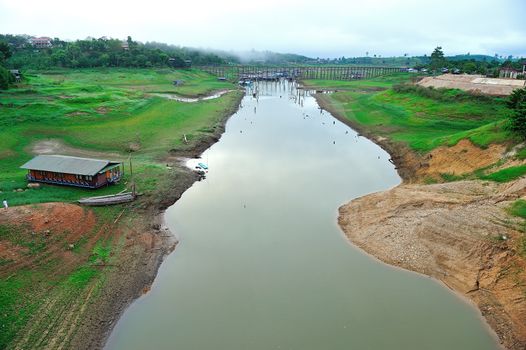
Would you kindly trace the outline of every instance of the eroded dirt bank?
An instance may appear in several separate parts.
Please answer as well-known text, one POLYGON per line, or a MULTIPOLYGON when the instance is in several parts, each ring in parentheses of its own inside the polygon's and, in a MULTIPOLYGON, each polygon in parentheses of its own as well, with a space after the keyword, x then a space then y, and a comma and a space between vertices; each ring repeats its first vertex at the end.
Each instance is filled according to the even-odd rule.
POLYGON ((113 327, 126 307, 143 294, 147 292, 154 280, 160 265, 166 256, 175 249, 177 242, 176 237, 163 225, 164 209, 176 201, 197 179, 194 173, 185 169, 176 169, 161 187, 170 188, 169 192, 160 191, 142 204, 143 209, 138 213, 138 217, 125 226, 121 225, 125 241, 124 246, 107 276, 105 283, 98 296, 88 303, 84 315, 80 318, 77 331, 72 336, 70 345, 72 349, 102 349, 113 327))
POLYGON ((477 305, 488 322, 508 349, 524 349, 526 345, 526 286, 526 261, 520 256, 522 232, 517 231, 519 223, 510 219, 505 210, 514 200, 525 194, 526 179, 523 179, 501 186, 478 181, 467 181, 430 185, 402 185, 388 191, 371 194, 354 200, 340 208, 339 223, 349 239, 367 252, 387 263, 425 274, 439 279, 452 289, 468 297, 477 305))
POLYGON ((505 146, 492 145, 486 149, 480 149, 467 140, 463 140, 453 147, 440 147, 425 155, 418 155, 402 144, 394 142, 377 134, 380 130, 373 131, 349 121, 338 107, 330 103, 323 94, 317 94, 316 98, 320 106, 388 151, 404 183, 390 190, 372 194, 356 199, 341 207, 339 211, 339 224, 349 239, 365 251, 387 263, 434 277, 475 303, 504 346, 511 350, 526 350, 526 260, 523 255, 523 236, 521 220, 508 215, 507 209, 515 199, 526 197, 526 178, 501 185, 491 182, 477 180, 428 185, 421 184, 430 179, 442 181, 440 174, 463 175, 495 163, 505 155, 505 146))
POLYGON ((165 181, 171 185, 170 193, 161 197, 162 193, 158 193, 140 202, 138 208, 131 205, 121 207, 101 217, 101 210, 95 213, 93 209, 70 203, 47 203, 14 207, 0 214, 0 224, 16 228, 17 241, 35 242, 28 247, 5 240, 0 241, 0 258, 11 262, 0 270, 0 277, 9 277, 26 270, 31 270, 37 275, 35 283, 39 283, 41 278, 52 280, 57 279, 58 286, 53 289, 49 286, 32 288, 30 297, 43 299, 37 310, 7 349, 101 349, 117 318, 132 301, 148 290, 165 255, 173 250, 177 242, 174 235, 162 226, 162 212, 165 206, 179 198, 186 188, 190 187, 196 178, 192 171, 176 169, 165 181), (75 287, 84 280, 80 271, 94 271, 100 271, 101 277, 88 279, 84 288, 75 287), (91 252, 104 248, 111 244, 110 256, 103 260, 91 252), (34 254, 29 250, 37 244, 43 248, 34 254), (60 276, 68 276, 66 282, 60 282, 60 276))

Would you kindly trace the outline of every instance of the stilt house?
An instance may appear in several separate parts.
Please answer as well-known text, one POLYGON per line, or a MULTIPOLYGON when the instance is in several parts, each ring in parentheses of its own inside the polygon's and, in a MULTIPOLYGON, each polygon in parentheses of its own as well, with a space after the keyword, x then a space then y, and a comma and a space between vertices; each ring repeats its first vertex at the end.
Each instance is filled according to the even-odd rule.
POLYGON ((28 170, 27 179, 30 182, 37 182, 88 188, 97 188, 116 183, 120 180, 123 173, 122 163, 113 161, 58 155, 38 155, 20 167, 28 170))

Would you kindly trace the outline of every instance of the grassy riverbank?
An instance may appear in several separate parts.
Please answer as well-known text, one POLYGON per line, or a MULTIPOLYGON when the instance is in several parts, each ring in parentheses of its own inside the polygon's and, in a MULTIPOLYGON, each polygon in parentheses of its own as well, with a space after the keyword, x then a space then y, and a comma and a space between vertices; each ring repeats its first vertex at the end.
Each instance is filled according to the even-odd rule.
POLYGON ((500 181, 511 180, 517 176, 507 177, 508 173, 514 175, 522 171, 522 167, 495 176, 491 173, 503 170, 497 167, 502 164, 501 153, 519 143, 518 139, 507 130, 509 111, 505 104, 505 98, 472 95, 458 90, 427 89, 411 85, 412 75, 400 73, 395 75, 366 80, 349 82, 308 80, 304 82, 308 87, 336 91, 331 94, 320 94, 317 99, 321 105, 357 129, 372 137, 392 153, 406 180, 426 182, 449 181, 470 178, 477 178, 500 181), (440 147, 450 148, 450 152, 456 153, 459 163, 463 152, 472 152, 488 159, 485 163, 476 161, 468 167, 464 164, 456 167, 437 164, 440 158, 431 159, 440 147))
POLYGON ((306 85, 318 88, 337 89, 338 92, 322 96, 326 103, 337 106, 349 121, 365 126, 378 135, 388 137, 396 141, 404 142, 413 150, 420 153, 428 152, 441 145, 453 146, 460 140, 466 138, 482 148, 494 142, 504 142, 511 137, 504 126, 509 113, 503 98, 482 98, 458 91, 435 91, 435 99, 419 93, 417 89, 406 91, 397 91, 392 88, 398 84, 407 82, 411 79, 406 73, 369 80, 348 82, 314 81, 305 81, 306 85))
MULTIPOLYGON (((136 163, 135 172, 141 187, 152 187, 144 178, 154 178, 163 170, 147 165, 156 164, 156 160, 166 156, 166 150, 183 148, 183 133, 191 142, 213 132, 213 127, 219 124, 224 114, 239 97, 236 93, 227 94, 224 98, 191 104, 160 98, 149 94, 156 92, 175 92, 179 94, 206 94, 217 89, 233 88, 231 84, 218 81, 213 77, 199 71, 158 71, 118 69, 112 70, 82 70, 49 72, 42 74, 26 74, 27 80, 24 84, 1 94, 0 137, 0 192, 13 205, 40 202, 72 200, 88 195, 90 191, 78 189, 45 187, 40 190, 29 190, 19 193, 11 192, 19 188, 25 188, 24 171, 18 167, 32 157, 36 148, 47 148, 46 140, 51 140, 55 151, 74 151, 81 154, 126 159, 131 152, 136 163), (175 80, 183 80, 183 85, 176 87, 171 83, 175 80)), ((123 190, 123 185, 97 191, 102 194, 123 190)))
POLYGON ((101 69, 25 72, 26 80, 18 86, 0 94, 0 196, 7 199, 12 208, 0 217, 0 310, 0 348, 83 348, 100 347, 117 314, 150 283, 162 258, 174 246, 170 234, 164 233, 156 216, 165 206, 172 204, 195 179, 193 175, 178 165, 174 156, 198 154, 216 140, 222 132, 225 120, 238 106, 242 92, 235 91, 216 99, 191 104, 157 97, 154 93, 174 93, 187 96, 202 96, 218 90, 235 89, 233 85, 202 72, 192 70, 101 69), (121 184, 96 191, 45 185, 37 189, 26 189, 25 172, 18 167, 39 152, 84 156, 127 161, 131 154, 133 162, 133 179, 142 195, 138 201, 128 205, 97 209, 82 208, 74 204, 63 204, 55 202, 72 202, 84 196, 116 193, 130 186, 129 167, 121 184), (181 85, 174 87, 173 80, 183 80, 181 85), (187 137, 188 143, 183 142, 183 134, 187 137))

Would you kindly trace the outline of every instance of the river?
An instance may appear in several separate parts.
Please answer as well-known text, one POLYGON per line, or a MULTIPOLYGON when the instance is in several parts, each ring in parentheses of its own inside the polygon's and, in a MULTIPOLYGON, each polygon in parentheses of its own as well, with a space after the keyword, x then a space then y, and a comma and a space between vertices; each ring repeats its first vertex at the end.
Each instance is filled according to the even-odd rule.
POLYGON ((125 349, 227 350, 244 349, 344 350, 353 349, 483 350, 500 348, 475 308, 432 279, 383 264, 349 244, 337 224, 337 207, 353 198, 393 187, 401 181, 386 152, 319 108, 314 98, 293 84, 284 81, 279 83, 259 83, 257 100, 249 90, 240 110, 229 119, 225 133, 220 140, 202 155, 201 161, 209 165, 208 178, 193 185, 166 213, 166 223, 181 241, 176 249, 162 264, 151 291, 134 302, 120 318, 106 345, 106 350, 125 349))

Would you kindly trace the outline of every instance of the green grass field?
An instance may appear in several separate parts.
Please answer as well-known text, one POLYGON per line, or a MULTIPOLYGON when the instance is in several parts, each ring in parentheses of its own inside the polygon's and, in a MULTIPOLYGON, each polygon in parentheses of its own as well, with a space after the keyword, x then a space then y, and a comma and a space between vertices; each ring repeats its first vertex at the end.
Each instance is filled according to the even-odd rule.
MULTIPOLYGON (((154 93, 174 93, 187 96, 205 95, 217 90, 236 89, 234 84, 218 81, 216 77, 194 70, 100 69, 86 69, 43 72, 25 72, 26 80, 18 86, 0 94, 0 200, 6 198, 11 206, 47 202, 70 202, 86 196, 116 193, 128 187, 130 179, 128 158, 132 155, 134 178, 138 191, 146 195, 131 205, 84 209, 92 211, 97 219, 96 227, 78 240, 72 249, 66 242, 69 232, 54 232, 47 238, 41 232, 33 233, 27 223, 0 224, 0 242, 22 249, 24 255, 16 260, 0 258, 0 268, 8 269, 21 259, 33 261, 30 267, 23 267, 7 274, 0 269, 0 348, 10 347, 15 338, 26 348, 46 348, 47 334, 68 310, 79 311, 84 302, 95 300, 116 257, 127 241, 126 233, 135 232, 138 222, 149 221, 137 208, 148 205, 149 201, 166 194, 166 187, 175 185, 169 181, 177 181, 177 169, 170 170, 162 160, 173 150, 188 148, 214 131, 239 103, 241 92, 233 91, 217 99, 188 103, 157 97, 154 93), (45 185, 37 189, 26 189, 25 170, 18 168, 33 156, 33 148, 36 143, 49 140, 89 156, 125 161, 125 178, 119 185, 93 190, 70 187, 45 185), (64 269, 63 251, 75 256, 75 263, 64 269), (32 330, 28 336, 19 333, 29 325, 32 330), (117 229, 125 233, 116 240, 114 234, 117 229), (173 80, 183 80, 183 85, 174 86, 173 80), (191 142, 188 146, 182 142, 183 135, 191 142)), ((145 249, 139 246, 130 249, 145 249)))
MULTIPOLYGON (((211 131, 239 99, 239 92, 229 93, 220 98, 196 103, 187 103, 156 97, 153 93, 175 93, 188 96, 204 95, 217 90, 236 88, 231 83, 218 81, 216 77, 194 70, 98 69, 88 70, 64 70, 40 73, 26 73, 27 80, 22 86, 0 93, 0 195, 13 205, 52 201, 67 201, 93 194, 91 190, 52 186, 21 192, 13 191, 26 188, 25 172, 18 167, 32 157, 31 147, 37 142, 50 139, 59 141, 70 147, 93 151, 117 153, 127 160, 130 148, 138 149, 133 155, 136 179, 141 192, 153 186, 151 178, 162 174, 165 169, 158 164, 158 159, 165 155, 168 150, 181 148, 184 133, 189 140, 195 140, 211 131), (183 84, 177 87, 173 85, 173 80, 182 80, 183 84)), ((96 194, 101 195, 122 190, 126 184, 97 190, 96 194)))
POLYGON ((471 100, 465 93, 455 93, 463 97, 456 100, 452 97, 447 102, 427 97, 411 92, 397 92, 391 89, 392 85, 411 81, 412 75, 403 73, 367 80, 360 80, 348 82, 342 81, 327 81, 309 80, 304 83, 310 87, 338 90, 332 94, 323 96, 326 101, 342 111, 346 118, 357 124, 366 126, 374 133, 405 143, 417 152, 424 153, 442 145, 454 145, 460 140, 466 138, 481 147, 485 147, 494 142, 504 142, 510 139, 510 135, 505 127, 508 116, 508 111, 502 98, 478 99, 474 96, 471 100))
POLYGON ((388 89, 392 87, 395 84, 411 81, 412 75, 405 73, 394 73, 394 74, 368 79, 347 81, 339 80, 308 80, 302 81, 305 85, 322 89, 344 91, 376 91, 388 89))

